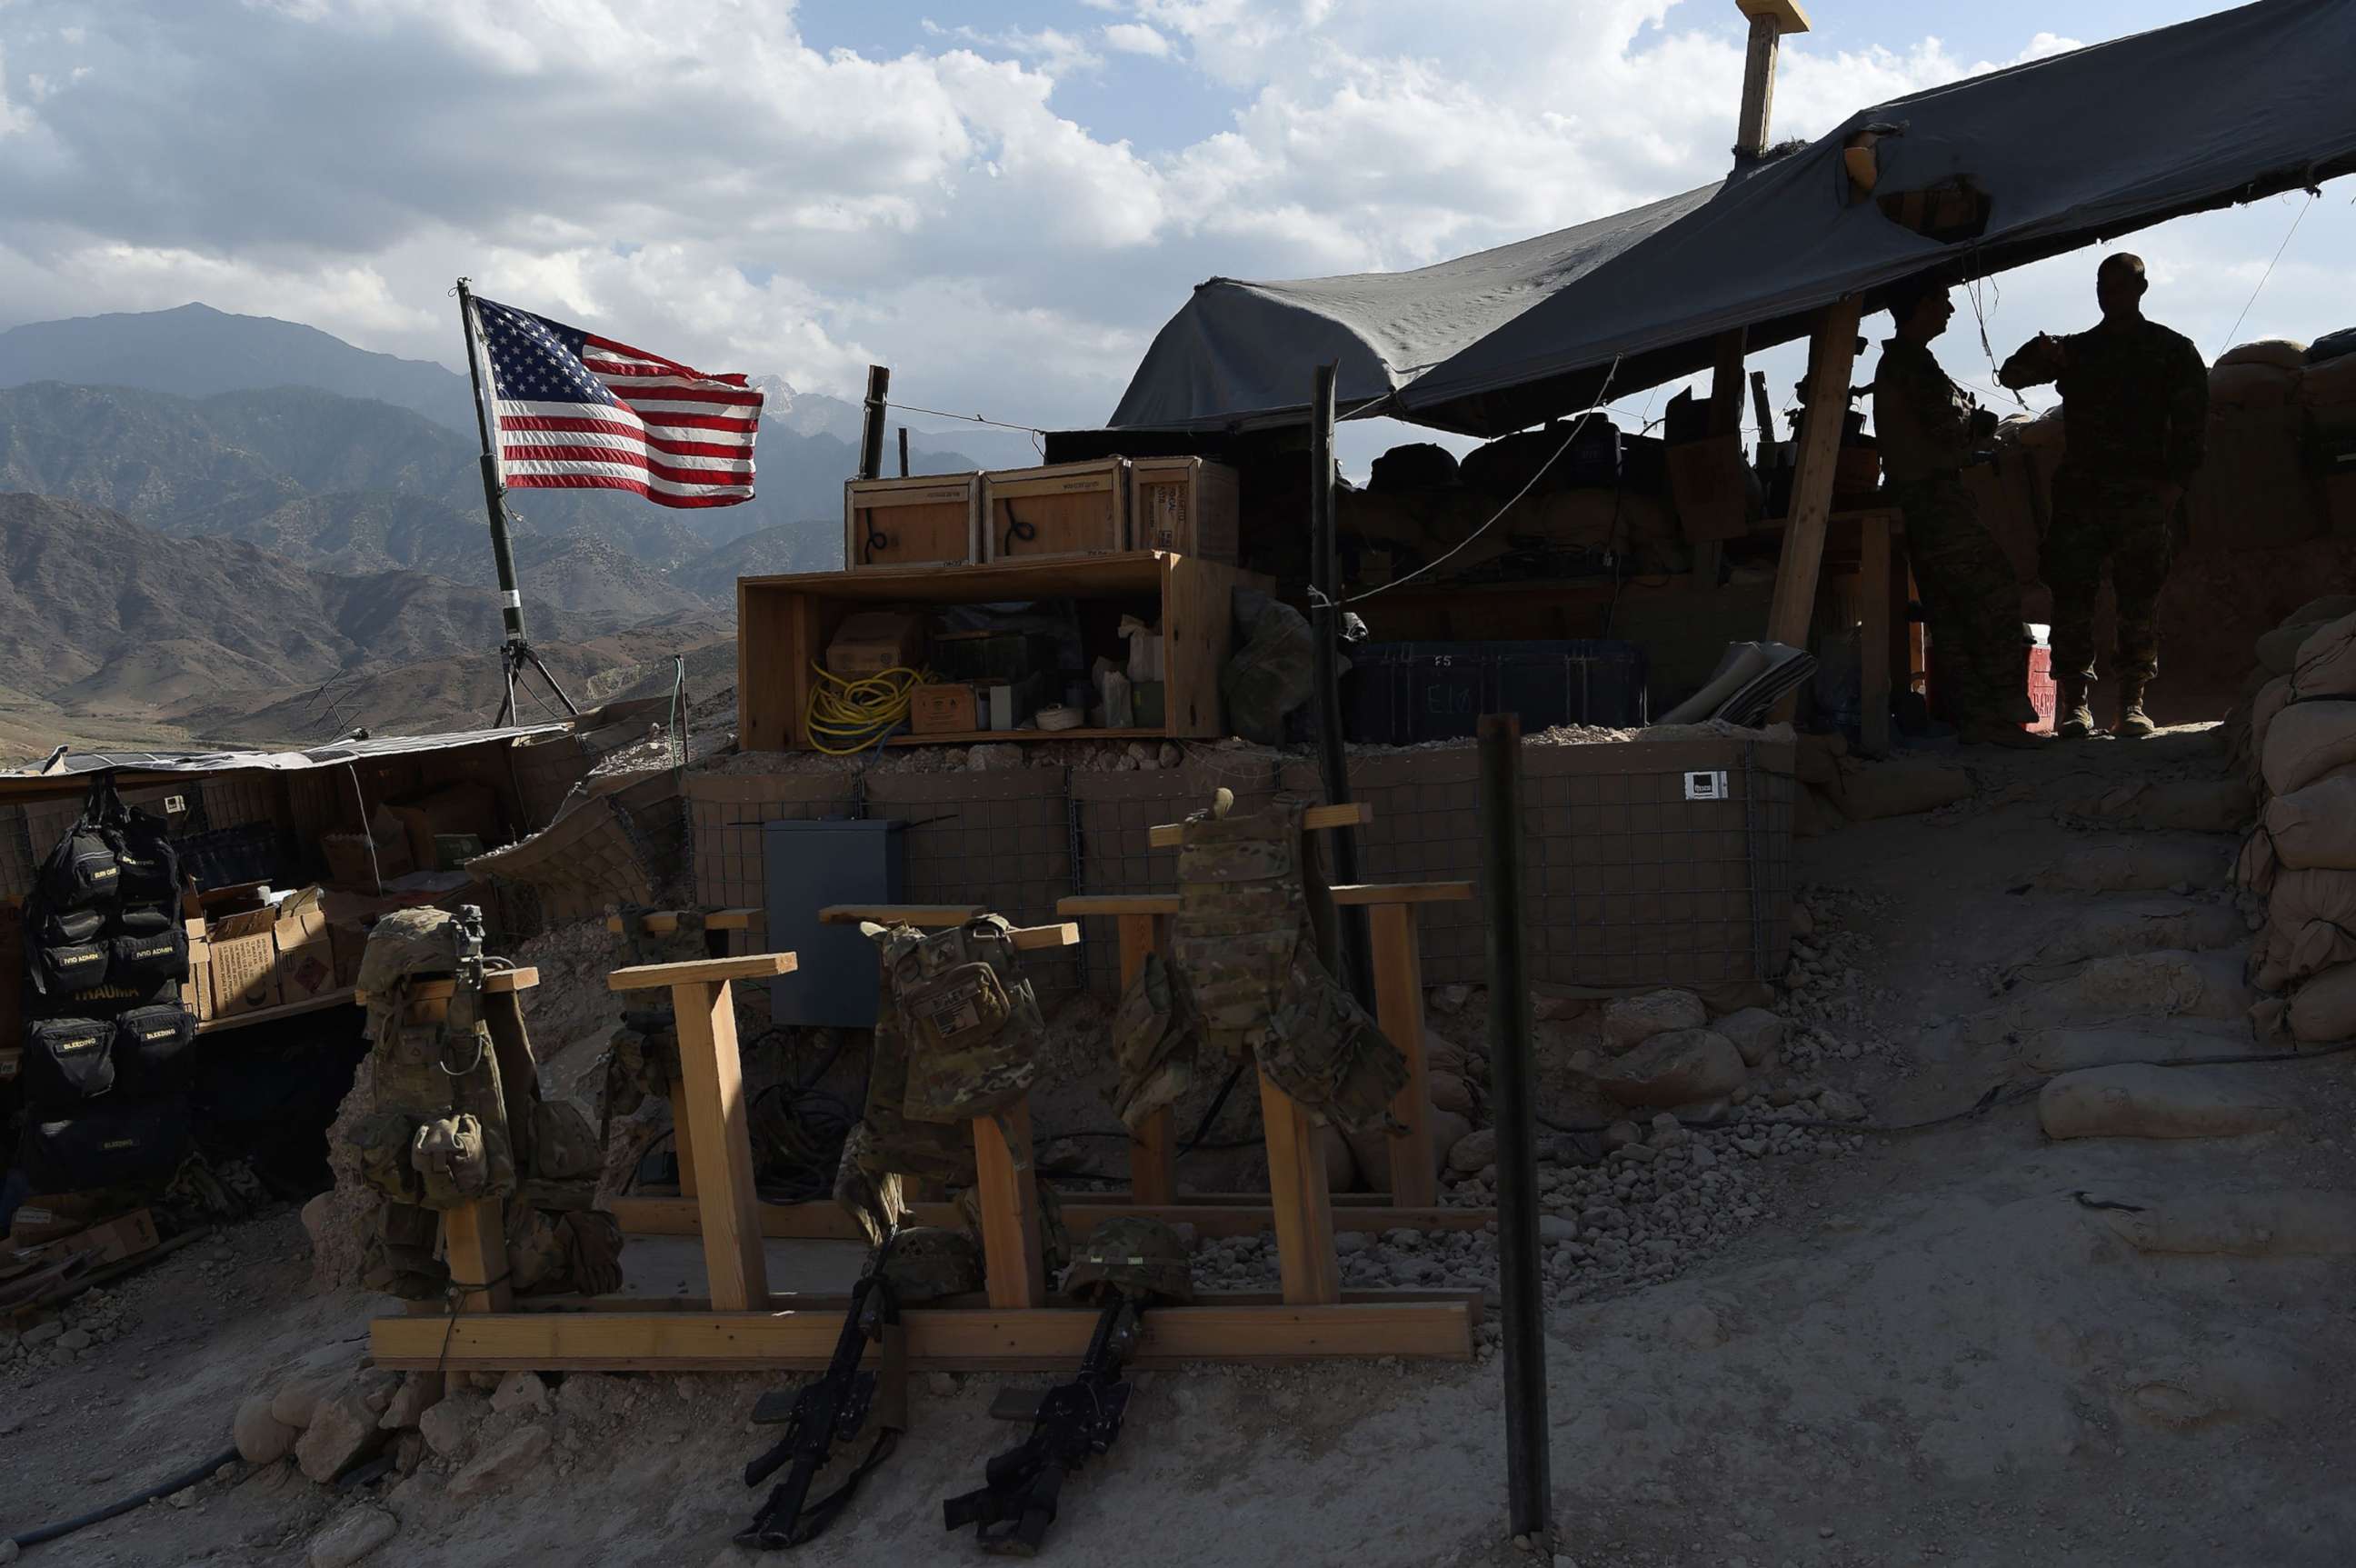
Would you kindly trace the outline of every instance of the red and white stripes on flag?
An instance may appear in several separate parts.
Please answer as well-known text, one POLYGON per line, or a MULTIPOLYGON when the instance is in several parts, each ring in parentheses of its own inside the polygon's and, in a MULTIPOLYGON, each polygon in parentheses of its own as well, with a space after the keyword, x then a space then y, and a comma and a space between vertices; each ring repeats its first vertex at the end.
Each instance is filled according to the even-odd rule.
POLYGON ((475 301, 480 345, 488 367, 498 456, 506 485, 511 489, 616 489, 633 491, 659 505, 685 508, 733 505, 754 498, 754 447, 764 399, 743 374, 707 375, 690 367, 526 311, 477 297, 475 301))

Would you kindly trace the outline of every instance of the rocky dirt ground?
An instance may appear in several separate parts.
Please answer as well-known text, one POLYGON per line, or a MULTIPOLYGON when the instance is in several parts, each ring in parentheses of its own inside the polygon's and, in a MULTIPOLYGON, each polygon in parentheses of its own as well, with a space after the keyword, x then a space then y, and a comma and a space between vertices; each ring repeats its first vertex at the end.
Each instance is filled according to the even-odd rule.
MULTIPOLYGON (((2356 1056, 2172 1070, 2142 1098, 2222 1136, 2048 1136, 2071 1107, 2036 1081, 2057 1069, 2255 1050, 2244 1018, 2244 909, 2223 883, 2235 839, 2086 817, 2090 782, 2215 776, 2213 737, 2198 729, 2025 756, 1957 752, 1972 791, 1941 811, 1857 824, 1800 847, 1805 933, 1767 1015, 1706 1021, 1741 1062, 1689 1041, 1677 1070, 1730 1071, 1722 1115, 1656 1122, 1651 1106, 1599 1114, 1591 1090, 1655 1042, 1617 1051, 1610 1017, 1554 1003, 1543 1026, 1548 1120, 1545 1149, 1554 1535, 1516 1544, 1505 1534, 1499 1362, 1258 1370, 1210 1367, 1145 1374, 1120 1444, 1072 1486, 1048 1553, 1087 1564, 1333 1563, 1598 1568, 2319 1564, 2356 1562, 2347 1298, 2356 1277, 2356 1056), (1877 1130, 1966 1110, 1999 1084, 2013 1087, 1983 1112, 1903 1135, 1877 1130)), ((111 1500, 224 1450, 241 1400, 310 1422, 289 1458, 233 1466, 171 1498, 27 1553, 54 1563, 750 1563, 727 1541, 754 1502, 735 1472, 762 1442, 744 1419, 769 1378, 574 1376, 456 1390, 431 1411, 359 1364, 371 1299, 305 1294, 310 1249, 286 1210, 196 1243, 116 1288, 0 1368, 1 1530, 20 1531, 111 1500), (341 1490, 305 1478, 381 1408, 413 1423, 386 1477, 341 1490)), ((939 1528, 938 1499, 978 1484, 983 1460, 1018 1434, 986 1414, 1002 1378, 938 1374, 915 1380, 912 1433, 832 1533, 799 1554, 812 1563, 964 1563, 975 1548, 939 1528)), ((1489 1237, 1344 1234, 1353 1283, 1493 1283, 1489 1237)), ((1433 995, 1435 1036, 1481 1082, 1478 993, 1433 995)), ((1205 1243, 1195 1262, 1205 1283, 1259 1283, 1274 1272, 1264 1242, 1205 1243)), ((586 1068, 601 1007, 541 1025, 563 1087, 586 1068)), ((1451 1155, 1451 1197, 1479 1202, 1491 1177, 1479 1132, 1451 1155)))

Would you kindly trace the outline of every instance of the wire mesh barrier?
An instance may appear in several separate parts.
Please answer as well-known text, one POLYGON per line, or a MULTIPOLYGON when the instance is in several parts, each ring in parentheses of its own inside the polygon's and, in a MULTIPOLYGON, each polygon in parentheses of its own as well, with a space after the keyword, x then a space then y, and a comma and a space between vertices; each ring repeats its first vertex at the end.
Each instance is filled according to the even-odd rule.
MULTIPOLYGON (((1792 820, 1796 786, 1792 747, 1733 738, 1526 747, 1527 852, 1531 859, 1530 964, 1536 981, 1609 989, 1669 984, 1699 988, 1770 979, 1788 953, 1792 820)), ((762 822, 883 816, 908 822, 905 898, 914 903, 979 903, 1024 925, 1050 921, 1063 895, 1174 892, 1176 852, 1149 847, 1148 830, 1200 808, 1225 786, 1245 811, 1286 793, 1323 798, 1313 767, 1200 747, 1177 769, 1120 772, 1033 767, 1002 772, 709 776, 687 780, 696 900, 708 906, 756 905, 762 900, 762 822)), ((1479 867, 1477 755, 1466 746, 1355 757, 1352 794, 1375 807, 1373 823, 1359 832, 1361 875, 1370 881, 1476 880, 1479 867)), ((1419 913, 1427 983, 1480 983, 1485 976, 1484 934, 1474 905, 1433 904, 1419 913)), ((1035 980, 1042 990, 1118 990, 1118 958, 1110 921, 1088 920, 1076 956, 1042 959, 1035 980)))

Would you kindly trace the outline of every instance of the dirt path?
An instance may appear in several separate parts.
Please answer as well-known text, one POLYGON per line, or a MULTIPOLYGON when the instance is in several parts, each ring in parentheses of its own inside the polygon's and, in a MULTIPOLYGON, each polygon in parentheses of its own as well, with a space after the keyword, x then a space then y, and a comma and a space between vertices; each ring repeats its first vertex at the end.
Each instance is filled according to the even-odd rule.
MULTIPOLYGON (((2242 1194, 2261 1216, 2283 1189, 2321 1189, 2344 1208, 2356 1187, 2356 1055, 2279 1065, 2185 1069, 2293 1104, 2289 1124, 2254 1137, 2047 1140, 2032 1098, 1908 1137, 1788 1139, 1796 1153, 1742 1152, 1755 1127, 1701 1134, 1731 1180, 1715 1229, 1687 1213, 1662 1263, 1567 1271, 1548 1326, 1557 1568, 2083 1564, 2141 1568, 2343 1564, 2356 1558, 2349 1255, 2295 1255, 2296 1226, 2244 1233, 2244 1255, 2141 1251, 2134 1238, 2187 1201, 2242 1194)), ((2083 962, 2017 966, 2153 932, 2228 935, 2238 912, 2217 886, 2063 895, 2030 886, 2064 851, 2101 843, 2211 850, 2222 875, 2229 837, 2091 830, 2055 820, 2070 774, 2200 778, 2215 768, 2204 736, 2179 732, 2141 746, 2094 745, 2027 757, 1962 756, 1979 789, 1948 812, 1857 826, 1802 847, 1802 874, 1833 926, 1810 940, 1847 968, 1795 1022, 1826 1029, 1812 1077, 1862 1098, 1879 1123, 1956 1111, 2045 1055, 2134 1040, 2143 1048, 2249 1049, 2244 1026, 2159 1014, 2087 985, 2083 962)), ((1077 1563, 1541 1564, 1503 1540, 1502 1422, 1494 1359, 1462 1368, 1207 1369, 1145 1376, 1120 1445, 1071 1487, 1049 1553, 1077 1563)), ((551 1391, 550 1409, 487 1412, 452 1457, 342 1498, 274 1466, 37 1550, 43 1563, 305 1563, 323 1524, 355 1506, 388 1509, 396 1531, 369 1563, 751 1563, 726 1542, 753 1501, 734 1474, 759 1444, 744 1417, 766 1379, 578 1377, 551 1391), (533 1424, 548 1429, 550 1453, 509 1484, 452 1498, 463 1466, 533 1424)), ((234 1398, 361 1326, 372 1302, 301 1299, 301 1231, 284 1216, 240 1230, 226 1272, 203 1242, 123 1290, 133 1320, 102 1358, 5 1382, 8 1529, 78 1510, 219 1447, 234 1398)), ((798 1555, 809 1563, 969 1563, 974 1547, 940 1529, 938 1499, 978 1484, 983 1459, 1020 1434, 986 1417, 1001 1378, 917 1378, 911 1434, 832 1534, 798 1555)), ((1449 1277, 1479 1277, 1478 1249, 1426 1261, 1449 1277)))

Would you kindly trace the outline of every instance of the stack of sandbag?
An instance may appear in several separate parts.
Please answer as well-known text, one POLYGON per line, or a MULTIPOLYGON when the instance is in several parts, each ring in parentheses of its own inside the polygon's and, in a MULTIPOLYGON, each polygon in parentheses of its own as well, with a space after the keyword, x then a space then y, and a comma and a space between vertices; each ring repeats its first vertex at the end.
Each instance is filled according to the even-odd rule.
MULTIPOLYGON (((2258 639, 2254 648, 2255 663, 2244 685, 2243 698, 2223 723, 2229 760, 2242 771, 2263 801, 2266 789, 2263 770, 2263 746, 2275 718, 2292 699, 2293 673, 2308 637, 2356 611, 2356 595, 2342 594, 2315 598, 2293 611, 2276 628, 2258 639)), ((2309 672, 2303 687, 2310 694, 2332 677, 2321 665, 2309 672)))
POLYGON ((2305 461, 2308 414, 2302 393, 2309 348, 2304 343, 2277 339, 2242 345, 2222 354, 2210 374, 2210 413, 2206 458, 2190 489, 2191 546, 2195 551, 2220 552, 2289 544, 2319 536, 2327 530, 2320 495, 2305 461))
POLYGON ((2306 416, 2312 453, 2323 468, 2323 500, 2332 532, 2342 535, 2356 532, 2356 472, 2342 458, 2356 448, 2356 328, 2326 335, 2310 349, 2307 368, 2300 377, 2298 397, 2306 416))
POLYGON ((2279 668, 2252 703, 2247 746, 2263 804, 2260 822, 2243 848, 2235 872, 2240 885, 2267 900, 2266 922, 2254 945, 2255 982, 2263 992, 2289 993, 2288 1004, 2266 1007, 2263 1020, 2286 1026, 2302 1044, 2332 1044, 2356 1036, 2356 603, 2333 619, 2281 628, 2260 640, 2262 664, 2279 668))

